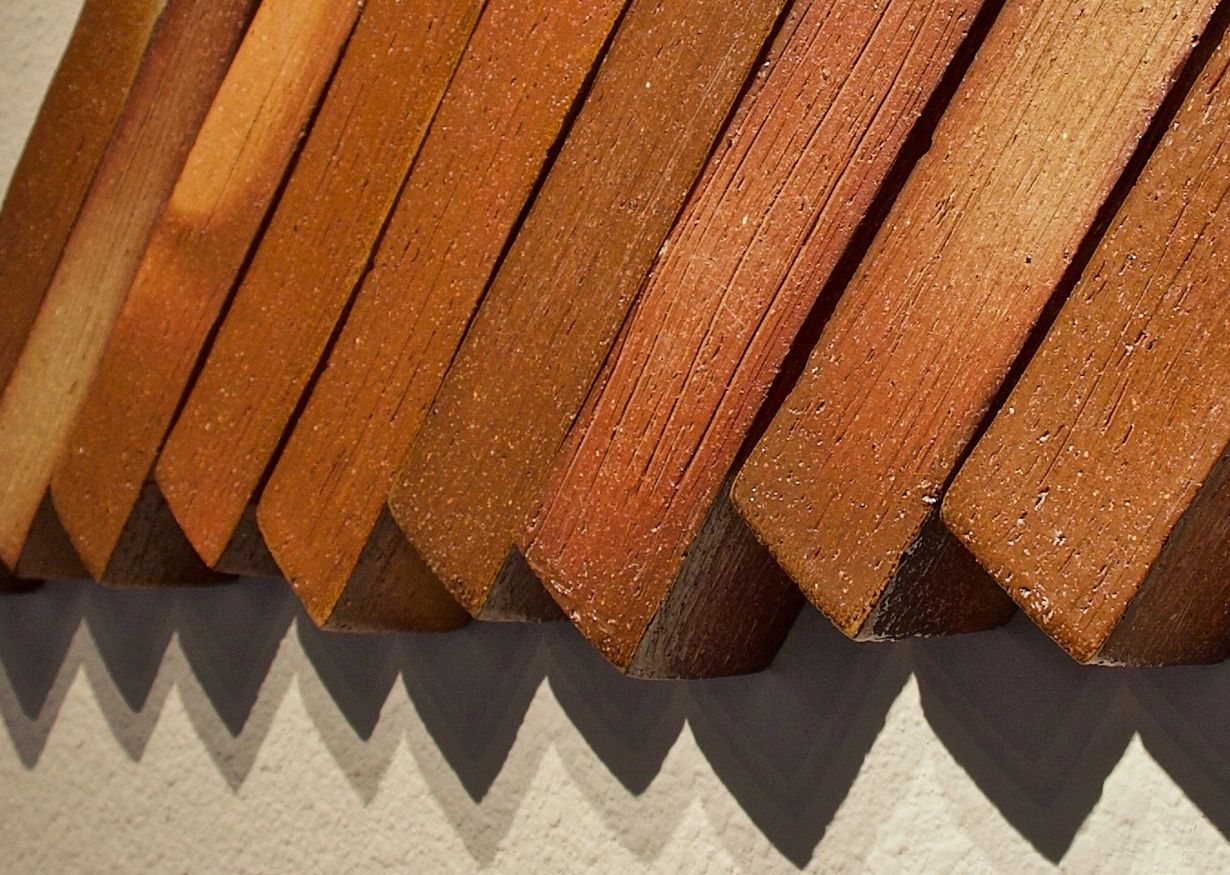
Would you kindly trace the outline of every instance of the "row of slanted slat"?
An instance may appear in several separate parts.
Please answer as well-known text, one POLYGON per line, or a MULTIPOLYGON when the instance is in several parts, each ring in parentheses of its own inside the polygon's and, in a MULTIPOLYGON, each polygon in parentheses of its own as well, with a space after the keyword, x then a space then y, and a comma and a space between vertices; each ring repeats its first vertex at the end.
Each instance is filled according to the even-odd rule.
POLYGON ((207 0, 87 3, 0 215, 0 307, 16 316, 0 336, 0 558, 12 580, 89 575, 112 586, 220 583, 231 574, 283 575, 322 628, 356 631, 449 630, 470 620, 570 620, 620 670, 643 677, 707 677, 767 667, 806 597, 852 638, 879 639, 991 629, 1019 605, 1077 659, 1142 665, 1222 659, 1230 646, 1230 409, 1230 74, 1229 10, 1205 0, 1174 7, 979 0, 750 0, 207 0))

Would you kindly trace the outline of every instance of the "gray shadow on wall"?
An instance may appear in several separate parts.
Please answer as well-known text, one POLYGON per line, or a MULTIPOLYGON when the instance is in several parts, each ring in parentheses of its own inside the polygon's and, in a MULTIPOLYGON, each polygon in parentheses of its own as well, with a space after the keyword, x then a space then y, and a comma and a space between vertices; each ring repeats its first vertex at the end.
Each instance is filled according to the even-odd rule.
MULTIPOLYGON (((389 756, 404 731, 404 712, 385 713, 384 704, 399 675, 434 744, 470 799, 453 816, 470 818, 508 762, 526 711, 544 678, 584 743, 628 792, 640 795, 654 782, 686 721, 714 771, 757 828, 796 866, 806 866, 850 788, 912 669, 916 676, 925 716, 943 745, 1011 824, 1047 858, 1060 861, 1101 793, 1102 785, 1134 733, 1213 824, 1230 834, 1230 666, 1148 671, 1093 669, 1076 666, 1023 618, 1000 631, 901 645, 859 645, 846 641, 813 611, 805 611, 774 665, 761 675, 706 682, 632 682, 610 669, 569 626, 474 625, 459 633, 366 638, 317 632, 282 584, 264 581, 212 589, 132 594, 76 583, 49 585, 39 592, 0 596, 0 660, 7 683, 0 685, 0 709, 23 764, 34 769, 73 675, 105 673, 114 692, 98 695, 98 704, 129 755, 138 760, 169 688, 190 673, 199 683, 180 685, 196 730, 233 787, 242 784, 291 679, 287 672, 314 671, 322 683, 309 685, 339 719, 316 720, 340 768, 367 799, 377 791, 381 769, 366 777, 350 776, 389 756), (308 666, 270 672, 295 619, 308 666), (97 651, 72 645, 83 619, 98 643, 97 651), (167 641, 177 633, 188 662, 168 659, 167 641)), ((533 764, 519 762, 500 790, 515 803, 533 776, 533 764)), ((637 849, 651 859, 672 826, 646 824, 637 849)), ((530 759, 544 741, 524 739, 530 759)), ((491 821, 497 832, 512 810, 491 821)))
POLYGON ((758 675, 689 683, 688 720, 699 746, 720 779, 755 824, 786 858, 800 868, 807 865, 850 789, 893 704, 910 675, 901 649, 893 645, 861 645, 848 640, 814 609, 805 607, 772 667, 758 675))
POLYGON ((530 703, 543 680, 544 672, 538 649, 542 628, 534 624, 473 623, 455 633, 403 635, 402 680, 420 718, 472 801, 481 802, 504 767, 530 703))
POLYGON ((1057 863, 1070 847, 1079 828, 1101 796, 1103 783, 1135 732, 1135 707, 1123 689, 1124 671, 1077 665, 1019 613, 1006 627, 997 631, 909 643, 926 720, 950 753, 1009 822, 1046 858, 1057 863))
POLYGON ((1230 662, 1215 666, 1183 667, 1134 672, 1126 677, 1125 683, 1132 691, 1142 710, 1140 733, 1145 747, 1157 762, 1224 836, 1230 840, 1230 662))

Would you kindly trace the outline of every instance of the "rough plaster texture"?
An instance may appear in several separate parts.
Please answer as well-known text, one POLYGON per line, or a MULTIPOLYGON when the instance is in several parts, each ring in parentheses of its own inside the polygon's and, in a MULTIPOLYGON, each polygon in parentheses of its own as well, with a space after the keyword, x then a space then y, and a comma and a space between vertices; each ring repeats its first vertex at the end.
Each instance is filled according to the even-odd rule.
MULTIPOLYGON (((86 584, 58 584, 32 595, 0 597, 0 872, 536 872, 863 872, 1220 872, 1230 868, 1230 667, 1134 672, 1078 668, 1022 619, 999 632, 943 641, 882 646, 847 643, 813 612, 805 614, 772 670, 756 677, 703 683, 648 684, 620 679, 567 627, 476 626, 452 635, 365 639, 316 633, 282 585, 250 582, 211 591, 116 593, 86 584)), ((0 0, 0 179, 7 180, 80 0, 0 0)))

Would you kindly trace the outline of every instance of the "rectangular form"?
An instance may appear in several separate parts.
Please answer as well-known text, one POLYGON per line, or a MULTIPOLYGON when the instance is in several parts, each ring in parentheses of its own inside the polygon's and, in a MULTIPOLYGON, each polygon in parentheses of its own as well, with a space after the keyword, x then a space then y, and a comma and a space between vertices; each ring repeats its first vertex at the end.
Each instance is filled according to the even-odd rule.
POLYGON ((250 570, 249 560, 264 553, 250 507, 337 322, 362 275, 483 8, 483 0, 370 0, 352 37, 301 155, 156 465, 156 481, 189 540, 209 565, 242 573, 250 570))
POLYGON ((1003 593, 983 577, 951 579, 951 598, 939 603, 921 597, 926 589, 906 573, 937 546, 921 536, 944 528, 933 524, 944 488, 992 404, 1005 378, 1217 4, 1206 0, 1180 6, 1112 0, 1093 7, 1065 0, 1005 5, 935 133, 931 149, 918 163, 808 360, 807 368, 744 467, 732 491, 739 510, 808 597, 850 637, 869 638, 968 631, 1002 620, 1003 593))
POLYGON ((7 384, 48 287, 64 247, 128 97, 139 65, 167 0, 86 0, 6 193, 0 216, 0 323, 0 390, 7 384))
POLYGON ((1142 665, 1219 661, 1230 652, 1230 428, 1230 190, 1230 40, 1223 33, 1220 42, 1117 215, 1037 354, 959 474, 943 503, 943 518, 1029 616, 1079 661, 1142 665))
MULTIPOLYGON (((132 288, 120 312, 61 457, 53 473, 51 489, 55 511, 93 578, 119 584, 140 576, 140 569, 120 566, 115 559, 159 550, 160 542, 148 540, 149 517, 135 514, 157 455, 206 342, 299 145, 302 136, 361 8, 359 0, 263 0, 203 125, 168 204, 152 234, 132 288), (149 550, 136 553, 125 546, 137 538, 146 542, 149 550)), ((178 554, 181 535, 165 545, 178 554)))
POLYGON ((578 420, 523 547, 528 561, 583 633, 620 669, 638 674, 706 675, 762 669, 775 653, 799 604, 797 589, 754 549, 728 505, 728 477, 788 352, 981 7, 981 0, 900 0, 874 5, 857 0, 818 0, 796 3, 781 37, 785 47, 768 66, 767 79, 747 97, 672 232, 629 323, 625 340, 590 414, 578 420), (742 553, 757 564, 749 570, 733 559, 714 565, 727 579, 689 567, 709 559, 703 544, 742 553), (724 540, 706 532, 716 518, 727 519, 724 540))
MULTIPOLYGON (((406 551, 404 540, 384 519, 388 491, 476 307, 566 125, 567 119, 623 10, 624 0, 517 1, 490 5, 445 100, 339 337, 260 499, 257 518, 270 549, 313 618, 322 625, 338 626, 337 605, 349 602, 346 623, 359 623, 360 593, 389 572, 361 559, 394 556, 406 551)), ((366 602, 367 627, 399 626, 411 615, 387 600, 366 602)), ((444 590, 432 575, 425 573, 397 581, 406 599, 444 590)))
POLYGON ((483 619, 521 619, 523 605, 541 605, 541 587, 527 575, 515 579, 524 585, 518 595, 504 591, 516 581, 501 572, 518 564, 509 555, 544 486, 552 460, 565 439, 658 252, 780 18, 782 0, 730 4, 724 0, 634 0, 574 128, 470 328, 391 494, 390 507, 412 545, 471 613, 483 619))
MULTIPOLYGON (((0 401, 0 560, 22 576, 80 574, 80 564, 58 525, 48 497, 49 477, 65 445, 76 413, 93 378, 111 328, 129 290, 151 232, 174 187, 195 138, 241 40, 257 2, 253 0, 170 0, 141 64, 127 106, 79 216, 14 374, 0 401)), ((156 580, 166 569, 153 562, 148 577, 156 580)))

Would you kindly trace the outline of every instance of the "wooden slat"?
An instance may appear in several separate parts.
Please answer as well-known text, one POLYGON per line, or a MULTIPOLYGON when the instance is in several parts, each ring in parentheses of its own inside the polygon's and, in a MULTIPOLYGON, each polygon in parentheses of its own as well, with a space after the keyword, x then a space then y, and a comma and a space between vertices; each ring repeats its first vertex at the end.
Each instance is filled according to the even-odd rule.
POLYGON ((557 458, 551 484, 524 547, 526 557, 582 632, 620 669, 639 675, 701 676, 757 670, 772 660, 801 601, 796 589, 755 546, 728 506, 726 479, 798 332, 889 172, 901 148, 981 7, 979 0, 936 3, 902 0, 874 6, 857 0, 819 0, 794 6, 788 41, 758 93, 750 95, 674 229, 633 316, 621 351, 590 415, 578 421, 570 444, 557 458), (714 551, 731 553, 725 561, 714 562, 714 551))
MULTIPOLYGON (((436 625, 435 615, 397 609, 397 602, 364 597, 375 581, 392 575, 378 563, 408 552, 396 528, 382 511, 396 472, 544 168, 544 162, 624 8, 623 0, 573 2, 516 0, 489 6, 400 200, 393 219, 331 355, 260 499, 257 518, 271 551, 313 617, 320 625, 361 624, 367 628, 436 625), (340 601, 351 605, 343 620, 336 610, 340 601)), ((408 556, 420 573, 397 582, 406 599, 447 598, 449 623, 460 609, 436 580, 408 556)))
MULTIPOLYGON (((57 576, 80 573, 80 564, 56 523, 47 494, 52 469, 63 449, 74 416, 91 381, 111 327, 131 285, 151 230, 169 197, 202 122, 235 53, 257 0, 170 0, 143 60, 122 118, 73 231, 23 353, 0 402, 0 560, 23 576, 57 576)), ((154 561, 149 577, 163 573, 154 561)))
POLYGON ((200 353, 238 275, 362 6, 357 0, 263 0, 208 115, 169 202, 152 235, 132 289, 120 313, 51 482, 54 507, 91 576, 112 583, 141 582, 141 570, 116 563, 117 558, 139 556, 143 561, 164 546, 170 551, 167 562, 182 554, 182 534, 163 544, 149 539, 148 527, 163 516, 153 483, 155 517, 134 514, 177 406, 190 381, 200 353), (149 548, 134 552, 128 544, 144 541, 149 548))
POLYGON ((7 384, 51 280, 63 248, 121 114, 140 63, 166 0, 86 0, 7 191, 0 217, 0 335, 0 388, 7 384))
POLYGON ((1094 6, 1067 0, 1005 5, 935 135, 932 148, 916 167, 814 350, 806 369, 733 487, 737 507, 809 597, 849 636, 866 638, 965 631, 1003 622, 1008 604, 999 588, 977 574, 947 582, 948 598, 936 601, 910 573, 938 546, 921 536, 945 530, 933 523, 944 488, 999 391, 1004 379, 1215 6, 1213 2, 1149 5, 1113 0, 1094 6))
POLYGON ((732 4, 718 0, 635 0, 630 9, 573 131, 474 321, 393 490, 389 505, 413 546, 472 614, 484 619, 517 619, 538 614, 546 601, 540 585, 529 575, 501 572, 522 566, 509 555, 530 511, 536 506, 552 461, 595 380, 631 304, 781 13, 781 0, 732 4))
POLYGON ((483 0, 372 0, 367 5, 286 188, 156 465, 156 481, 189 540, 209 565, 238 573, 268 570, 268 559, 248 508, 334 328, 364 270, 483 7, 483 0))
POLYGON ((1224 36, 1119 212, 1032 362, 954 483, 942 506, 945 520, 1025 611, 1078 660, 1130 664, 1163 664, 1222 660, 1230 649, 1230 339, 1230 39, 1224 36))

